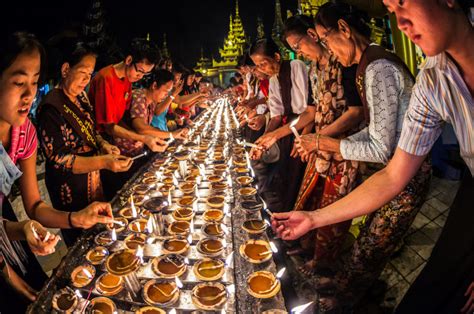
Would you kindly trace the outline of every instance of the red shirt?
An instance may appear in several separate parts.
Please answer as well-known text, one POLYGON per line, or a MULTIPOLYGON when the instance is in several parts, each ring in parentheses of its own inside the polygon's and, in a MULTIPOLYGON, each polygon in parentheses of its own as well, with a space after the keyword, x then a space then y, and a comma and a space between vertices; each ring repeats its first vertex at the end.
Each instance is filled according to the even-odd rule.
POLYGON ((100 70, 96 75, 95 75, 90 84, 89 96, 91 103, 95 109, 96 121, 97 129, 103 133, 105 124, 118 124, 124 115, 125 111, 129 109, 131 100, 132 85, 126 77, 122 79, 118 77, 112 64, 100 70))
POLYGON ((262 92, 266 98, 269 94, 269 80, 267 79, 263 80, 262 79, 259 83, 259 87, 262 92))

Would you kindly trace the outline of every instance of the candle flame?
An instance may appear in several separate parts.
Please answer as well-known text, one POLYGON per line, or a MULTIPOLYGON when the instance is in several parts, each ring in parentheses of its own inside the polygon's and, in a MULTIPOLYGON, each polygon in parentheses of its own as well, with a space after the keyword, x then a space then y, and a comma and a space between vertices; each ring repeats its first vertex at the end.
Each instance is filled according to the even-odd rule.
POLYGON ((276 275, 276 278, 279 279, 282 277, 286 270, 286 267, 284 267, 278 271, 276 275))
POLYGON ((153 222, 151 214, 147 222, 147 229, 148 233, 152 233, 153 231, 153 222))
POLYGON ((227 290, 229 294, 233 294, 235 291, 235 286, 236 285, 232 284, 228 286, 227 285, 227 290))
POLYGON ((172 204, 171 190, 169 190, 168 193, 168 201, 167 203, 169 203, 166 205, 171 206, 172 204))
POLYGON ((227 242, 226 239, 223 239, 222 242, 223 247, 225 248, 227 246, 227 242))
POLYGON ((194 220, 191 220, 190 223, 190 230, 191 236, 194 232, 194 220))
POLYGON ((82 296, 81 292, 77 289, 76 288, 75 293, 79 298, 82 298, 82 296))
POLYGON ((228 256, 226 259, 225 264, 227 267, 231 267, 233 260, 233 252, 234 254, 233 250, 228 256))
POLYGON ((111 238, 113 241, 117 241, 117 236, 115 228, 113 228, 111 234, 111 238))
POLYGON ((227 226, 225 225, 221 225, 222 230, 223 230, 226 235, 229 233, 229 230, 227 226))
POLYGON ((172 309, 167 313, 172 314, 176 314, 177 313, 175 309, 172 309))
POLYGON ((175 279, 176 284, 179 289, 183 288, 183 284, 180 279, 176 276, 175 279))
POLYGON ((273 242, 270 241, 270 243, 269 241, 270 247, 273 253, 277 253, 278 251, 277 247, 276 246, 273 242))
POLYGON ((189 259, 186 257, 184 260, 185 264, 188 265, 189 265, 189 259))
POLYGON ((89 279, 92 279, 93 277, 91 273, 89 272, 87 268, 83 268, 82 271, 89 279))
POLYGON ((131 205, 132 213, 133 218, 136 218, 138 214, 137 215, 137 210, 134 202, 133 193, 131 196, 131 203, 130 201, 131 205))
POLYGON ((143 257, 144 253, 143 251, 143 247, 139 245, 137 248, 136 255, 140 260, 142 264, 143 262, 143 257))
POLYGON ((291 311, 291 313, 296 314, 304 313, 302 312, 307 309, 313 302, 312 300, 311 302, 298 306, 294 307, 291 311))
POLYGON ((173 182, 174 186, 178 186, 178 181, 175 175, 173 175, 173 182))
POLYGON ((193 240, 192 236, 190 233, 187 238, 188 243, 191 244, 193 240))

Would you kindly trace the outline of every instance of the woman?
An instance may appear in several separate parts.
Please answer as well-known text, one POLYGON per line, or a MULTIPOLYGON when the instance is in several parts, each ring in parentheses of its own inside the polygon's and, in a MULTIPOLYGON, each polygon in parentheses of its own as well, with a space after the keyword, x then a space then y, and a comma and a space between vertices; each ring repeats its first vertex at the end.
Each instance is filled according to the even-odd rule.
MULTIPOLYGON (((128 170, 132 163, 130 158, 121 156, 118 148, 110 144, 97 134, 91 106, 84 90, 89 83, 96 63, 96 54, 88 47, 81 43, 76 43, 63 52, 63 61, 61 67, 61 80, 58 87, 54 89, 43 98, 38 111, 38 121, 42 148, 46 157, 45 176, 45 181, 53 206, 61 211, 70 212, 76 212, 95 201, 100 201, 104 200, 102 185, 100 177, 100 170, 105 169, 115 172, 123 172, 128 170)), ((62 232, 65 241, 68 246, 72 245, 80 234, 79 230, 65 228, 62 232)))
MULTIPOLYGON (((337 61, 335 57, 319 44, 313 20, 306 16, 294 16, 286 21, 284 37, 291 48, 298 54, 311 62, 310 78, 312 94, 316 105, 311 111, 307 109, 299 118, 294 127, 298 130, 314 124, 314 132, 324 135, 338 138, 342 138, 354 133, 364 118, 361 102, 355 87, 355 65, 345 69, 337 61)), ((308 161, 308 163, 295 205, 293 210, 314 210, 328 205, 350 192, 355 185, 359 166, 357 161, 346 160, 338 153, 316 152, 308 161)), ((311 233, 300 241, 302 246, 315 256, 299 269, 306 274, 312 274, 321 264, 329 266, 334 264, 351 224, 351 220, 337 224, 326 226, 317 230, 315 235, 311 233)), ((276 141, 283 137, 291 135, 289 126, 285 125, 259 139, 258 144, 269 148, 276 141)), ((296 254, 303 252, 300 248, 287 253, 296 254)))
MULTIPOLYGON (((250 48, 249 54, 257 69, 270 77, 269 95, 268 104, 270 115, 270 120, 266 128, 265 133, 273 131, 281 126, 289 123, 295 119, 307 109, 308 101, 308 75, 306 65, 300 60, 283 61, 279 49, 275 42, 270 39, 257 40, 250 48)), ((300 160, 289 156, 294 142, 292 137, 284 137, 277 143, 280 151, 278 161, 270 165, 273 174, 263 179, 267 182, 258 185, 264 186, 268 183, 273 194, 266 198, 276 200, 271 202, 272 211, 287 211, 293 207, 304 170, 304 165, 300 160)), ((251 148, 252 159, 259 160, 262 156, 262 149, 251 148)))
MULTIPOLYGON (((381 168, 391 159, 400 136, 404 117, 407 109, 414 81, 408 69, 398 57, 378 46, 370 43, 370 29, 366 23, 365 15, 350 5, 329 3, 322 6, 316 17, 316 30, 321 43, 326 46, 337 58, 343 66, 358 64, 356 82, 364 107, 367 126, 357 133, 342 140, 319 134, 304 136, 296 143, 302 155, 317 151, 339 153, 346 159, 378 163, 381 168)), ((431 166, 427 162, 408 185, 393 199, 368 217, 354 245, 350 259, 333 279, 323 278, 319 281, 320 289, 333 285, 336 289, 336 296, 319 299, 323 308, 330 309, 341 306, 351 307, 356 304, 379 275, 392 254, 399 245, 419 210, 428 190, 431 166)))
MULTIPOLYGON (((36 220, 46 227, 59 228, 89 228, 98 223, 111 223, 113 219, 110 205, 106 203, 94 203, 74 215, 56 210, 42 201, 38 187, 36 173, 36 131, 27 116, 35 97, 42 63, 44 59, 44 50, 40 43, 31 35, 24 33, 15 33, 2 42, 0 49, 0 137, 2 149, 2 167, 9 169, 3 177, 7 181, 2 182, 2 191, 0 199, 2 207, 2 215, 5 219, 16 221, 15 215, 8 199, 9 187, 13 181, 19 177, 21 197, 26 211, 29 217, 36 220)), ((26 258, 23 262, 24 266, 12 265, 13 271, 23 280, 29 282, 20 284, 29 300, 34 300, 34 290, 39 290, 47 278, 28 246, 21 243, 26 254, 26 258)), ((34 223, 26 227, 28 243, 32 242, 29 230, 32 226, 37 228, 43 243, 40 245, 48 244, 45 253, 50 253, 60 238, 53 236, 48 241, 44 241, 46 236, 45 231, 38 225, 34 223)), ((14 302, 18 297, 2 284, 2 290, 0 303, 0 307, 6 307, 6 312, 11 305, 18 311, 16 304, 22 304, 22 301, 14 302)), ((22 227, 13 223, 13 228, 22 227)), ((8 232, 10 222, 6 226, 8 232)), ((5 252, 1 252, 7 259, 5 252)))

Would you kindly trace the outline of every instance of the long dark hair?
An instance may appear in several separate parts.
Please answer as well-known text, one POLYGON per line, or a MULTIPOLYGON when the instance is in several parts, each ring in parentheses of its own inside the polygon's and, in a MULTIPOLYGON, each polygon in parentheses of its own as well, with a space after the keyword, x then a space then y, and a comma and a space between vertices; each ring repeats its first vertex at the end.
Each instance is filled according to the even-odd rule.
POLYGON ((44 47, 40 43, 33 34, 28 33, 24 32, 16 32, 11 34, 4 40, 0 46, 0 76, 12 65, 20 54, 25 53, 31 53, 35 51, 38 51, 40 55, 41 67, 39 80, 41 82, 44 76, 44 70, 46 66, 46 55, 44 47))
POLYGON ((315 24, 323 27, 327 29, 338 29, 338 21, 342 19, 352 28, 359 33, 364 36, 368 38, 370 37, 371 31, 370 27, 368 25, 369 18, 367 14, 361 11, 355 7, 351 5, 341 2, 328 2, 320 7, 315 19, 315 24))

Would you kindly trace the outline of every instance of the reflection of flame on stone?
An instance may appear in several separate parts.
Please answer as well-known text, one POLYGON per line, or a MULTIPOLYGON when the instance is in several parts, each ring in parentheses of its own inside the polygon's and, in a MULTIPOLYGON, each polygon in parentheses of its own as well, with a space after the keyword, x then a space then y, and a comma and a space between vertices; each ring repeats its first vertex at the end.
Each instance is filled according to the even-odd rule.
POLYGON ((276 278, 279 279, 282 277, 286 270, 286 268, 284 267, 278 271, 276 275, 276 278))
POLYGON ((270 247, 273 253, 277 253, 278 251, 277 247, 276 246, 273 242, 269 242, 270 247))
POLYGON ((182 283, 178 277, 175 277, 175 281, 177 286, 179 289, 183 288, 183 284, 182 283))
POLYGON ((313 302, 313 301, 299 306, 297 306, 292 309, 291 308, 291 313, 294 314, 299 314, 303 313, 303 311, 307 309, 313 302))
POLYGON ((117 241, 117 237, 115 228, 113 228, 111 233, 111 237, 112 241, 117 241))

